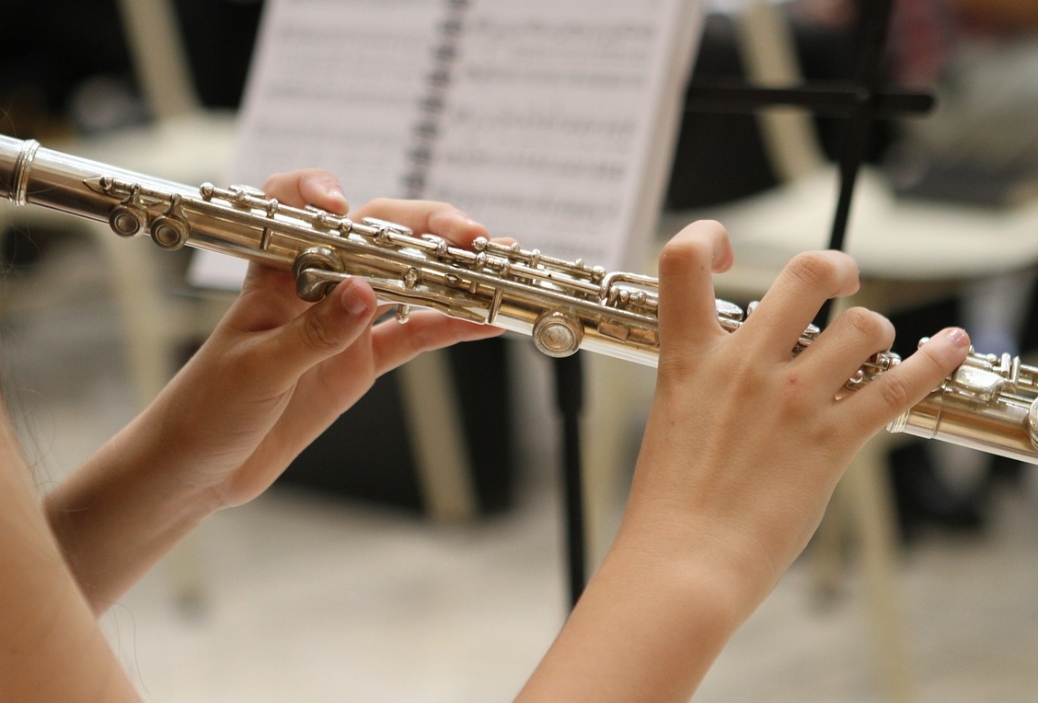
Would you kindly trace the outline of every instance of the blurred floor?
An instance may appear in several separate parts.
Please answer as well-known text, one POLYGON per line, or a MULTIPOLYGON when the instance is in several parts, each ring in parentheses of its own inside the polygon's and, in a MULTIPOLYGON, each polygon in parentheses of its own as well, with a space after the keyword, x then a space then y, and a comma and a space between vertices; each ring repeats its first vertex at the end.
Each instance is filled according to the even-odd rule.
MULTIPOLYGON (((558 631, 566 610, 557 499, 550 471, 551 446, 530 452, 516 510, 476 524, 444 527, 386 509, 277 488, 250 505, 214 516, 175 557, 162 564, 109 612, 103 621, 129 672, 151 703, 437 702, 509 701, 558 631), (173 597, 179 562, 197 565, 203 584, 202 601, 187 609, 173 597)), ((1038 497, 1026 482, 1016 488, 1000 487, 985 532, 975 535, 923 534, 905 554, 901 586, 918 701, 938 703, 1020 703, 1038 700, 1038 497)), ((33 270, 11 272, 3 285, 5 396, 14 398, 40 482, 56 481, 134 414, 133 395, 124 371, 118 321, 106 287, 100 255, 83 242, 57 240, 33 270)), ((808 562, 797 564, 768 601, 737 635, 703 685, 698 701, 881 702, 870 642, 868 615, 853 569, 841 598, 823 608, 811 596, 808 562)))

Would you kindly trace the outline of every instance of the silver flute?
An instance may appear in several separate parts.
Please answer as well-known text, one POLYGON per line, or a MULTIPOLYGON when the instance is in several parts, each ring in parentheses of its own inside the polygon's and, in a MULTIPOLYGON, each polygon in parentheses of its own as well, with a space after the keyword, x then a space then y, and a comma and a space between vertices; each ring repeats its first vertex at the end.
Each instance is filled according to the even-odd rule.
MULTIPOLYGON (((316 302, 343 279, 358 275, 370 284, 382 303, 397 305, 396 319, 406 323, 412 305, 475 323, 488 324, 530 336, 538 349, 549 356, 563 357, 584 349, 654 366, 659 358, 658 279, 554 258, 539 251, 477 239, 470 251, 429 233, 417 235, 399 224, 367 218, 358 222, 311 207, 291 208, 250 187, 186 186, 40 147, 39 142, 0 135, 0 196, 19 205, 35 205, 106 223, 121 237, 149 236, 160 248, 172 250, 187 246, 219 252, 292 271, 300 298, 316 302)), ((887 430, 946 441, 1038 465, 1038 368, 1023 365, 1017 357, 971 353, 965 362, 923 400, 887 426, 887 430)), ((901 361, 896 354, 884 351, 866 362, 846 385, 853 391, 901 361)), ((718 299, 717 316, 726 331, 735 332, 752 311, 718 299)), ((820 331, 811 325, 792 351, 795 355, 814 340, 820 331)))

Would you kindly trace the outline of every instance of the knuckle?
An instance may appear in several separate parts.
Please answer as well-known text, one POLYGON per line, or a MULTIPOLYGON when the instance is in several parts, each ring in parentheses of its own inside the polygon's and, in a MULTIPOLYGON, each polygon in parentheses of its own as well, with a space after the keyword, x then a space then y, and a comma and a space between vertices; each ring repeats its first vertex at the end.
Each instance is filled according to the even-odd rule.
POLYGON ((949 371, 949 365, 946 360, 931 347, 923 343, 917 350, 913 356, 922 360, 925 364, 925 372, 937 380, 944 377, 949 371))
POLYGON ((829 256, 822 252, 807 252, 796 255, 786 267, 787 272, 802 285, 811 290, 821 290, 828 291, 835 285, 839 272, 835 261, 829 256))
POLYGON ((909 387, 903 378, 894 374, 888 374, 883 377, 882 381, 879 385, 882 399, 887 406, 894 410, 900 411, 905 409, 909 406, 912 395, 909 387))
POLYGON ((316 351, 326 351, 336 349, 339 345, 339 337, 333 325, 321 315, 311 314, 304 317, 301 332, 302 341, 305 346, 316 351))
POLYGON ((874 339, 886 341, 893 336, 893 326, 886 318, 878 313, 862 307, 854 307, 847 310, 842 314, 850 327, 863 337, 870 340, 874 339))

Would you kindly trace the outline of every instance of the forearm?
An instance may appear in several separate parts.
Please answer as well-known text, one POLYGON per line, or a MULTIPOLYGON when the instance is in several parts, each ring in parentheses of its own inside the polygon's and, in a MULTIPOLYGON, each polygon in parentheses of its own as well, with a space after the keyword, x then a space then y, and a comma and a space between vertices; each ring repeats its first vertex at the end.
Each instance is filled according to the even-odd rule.
POLYGON ((139 700, 104 637, 92 613, 70 574, 41 510, 26 467, 23 463, 10 427, 0 418, 0 518, 0 699, 27 703, 106 701, 110 703, 126 703, 139 700))
POLYGON ((146 413, 107 443, 67 480, 46 497, 44 503, 47 517, 76 580, 94 611, 103 612, 181 539, 216 509, 213 500, 182 479, 183 467, 177 466, 168 440, 159 436, 161 429, 146 413))
POLYGON ((593 578, 553 646, 517 699, 521 703, 557 701, 598 703, 687 702, 737 627, 746 619, 756 603, 756 596, 731 577, 731 571, 712 566, 719 561, 705 553, 696 557, 692 539, 678 554, 661 541, 654 544, 622 534, 593 578))

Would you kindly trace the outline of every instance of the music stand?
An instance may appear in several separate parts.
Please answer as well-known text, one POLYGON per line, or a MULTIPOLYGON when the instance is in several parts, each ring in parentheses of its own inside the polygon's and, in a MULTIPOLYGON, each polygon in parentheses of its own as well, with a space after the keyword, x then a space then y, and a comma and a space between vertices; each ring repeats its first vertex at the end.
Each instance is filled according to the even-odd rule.
MULTIPOLYGON (((819 116, 847 119, 848 128, 839 163, 839 190, 829 237, 829 249, 843 250, 856 179, 865 158, 875 122, 880 119, 923 114, 931 110, 936 102, 932 93, 908 91, 884 84, 882 72, 883 55, 888 36, 893 0, 873 0, 858 5, 862 13, 854 79, 849 81, 809 82, 783 87, 761 87, 734 80, 692 81, 686 95, 686 112, 752 113, 770 106, 792 106, 804 108, 819 116)), ((563 478, 568 574, 571 604, 575 605, 586 585, 586 541, 582 489, 579 421, 583 397, 583 371, 579 354, 554 361, 556 400, 562 423, 563 478)), ((816 321, 823 328, 830 315, 831 301, 822 306, 816 321)))

